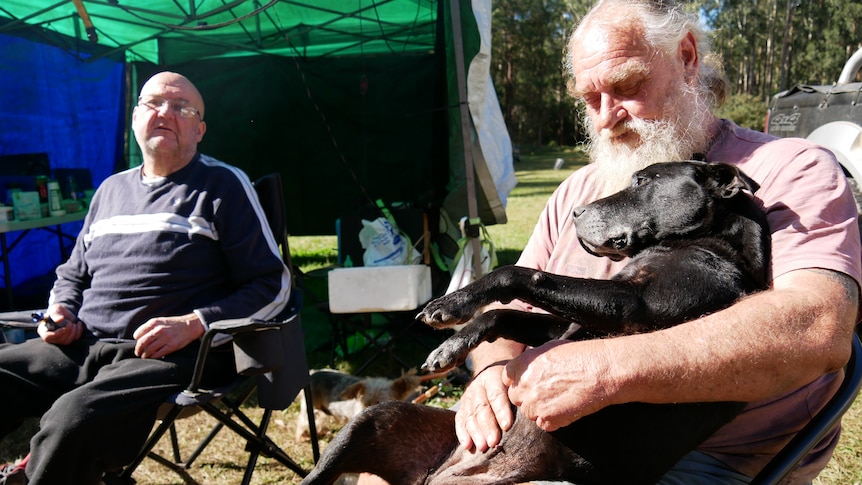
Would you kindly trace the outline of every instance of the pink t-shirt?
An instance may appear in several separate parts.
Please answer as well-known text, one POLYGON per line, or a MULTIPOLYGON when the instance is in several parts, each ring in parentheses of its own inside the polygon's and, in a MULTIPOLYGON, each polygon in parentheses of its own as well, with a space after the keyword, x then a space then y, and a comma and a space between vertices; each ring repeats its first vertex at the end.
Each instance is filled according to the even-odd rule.
MULTIPOLYGON (((824 268, 844 273, 862 283, 862 261, 855 203, 842 171, 831 152, 802 139, 780 139, 743 128, 722 119, 720 132, 707 155, 707 160, 735 164, 761 186, 754 195, 766 211, 772 239, 771 277, 804 268, 824 268)), ((841 381, 842 373, 836 372, 825 376, 800 389, 767 402, 751 403, 741 415, 720 430, 699 448, 749 476, 756 474, 781 447, 827 402, 841 381)), ((574 208, 598 198, 597 190, 586 182, 595 170, 588 165, 568 177, 555 191, 542 213, 531 237, 517 264, 554 273, 587 278, 609 278, 626 264, 592 256, 580 246, 571 217, 574 208)), ((795 478, 812 478, 825 466, 838 439, 838 430, 828 435, 794 474, 795 478)))

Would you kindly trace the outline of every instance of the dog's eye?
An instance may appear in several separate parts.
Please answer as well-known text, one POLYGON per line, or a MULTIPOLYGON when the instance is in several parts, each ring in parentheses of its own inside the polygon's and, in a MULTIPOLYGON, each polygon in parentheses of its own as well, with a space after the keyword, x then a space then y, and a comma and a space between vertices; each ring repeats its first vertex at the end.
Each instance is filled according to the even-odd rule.
POLYGON ((632 182, 633 187, 634 186, 639 186, 649 181, 649 178, 644 176, 635 176, 632 182))

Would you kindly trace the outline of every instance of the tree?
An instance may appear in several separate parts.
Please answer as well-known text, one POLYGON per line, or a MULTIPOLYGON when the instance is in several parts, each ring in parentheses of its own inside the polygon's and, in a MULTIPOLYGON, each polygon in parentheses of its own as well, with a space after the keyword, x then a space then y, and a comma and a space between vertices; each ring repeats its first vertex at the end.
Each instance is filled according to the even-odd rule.
MULTIPOLYGON (((711 32, 715 51, 722 55, 734 100, 743 100, 746 105, 760 101, 764 107, 772 95, 798 83, 829 84, 837 79, 845 62, 862 44, 862 1, 852 0, 687 0, 686 7, 697 13, 711 32)), ((568 75, 563 68, 566 39, 579 20, 597 0, 494 0, 493 9, 492 75, 511 136, 516 143, 545 143, 572 144, 583 139, 577 104, 565 91, 568 75)))
POLYGON ((836 80, 847 58, 862 45, 862 5, 856 0, 710 0, 702 3, 703 18, 713 31, 716 50, 722 54, 734 94, 755 95, 765 102, 775 92, 787 89, 798 83, 828 84, 836 80))
POLYGON ((563 59, 566 39, 574 25, 576 17, 584 14, 590 2, 567 0, 497 0, 494 5, 493 17, 492 74, 498 93, 507 125, 515 142, 542 144, 552 141, 561 144, 573 144, 576 140, 574 134, 577 129, 575 113, 575 102, 566 92, 566 75, 563 68, 563 59))

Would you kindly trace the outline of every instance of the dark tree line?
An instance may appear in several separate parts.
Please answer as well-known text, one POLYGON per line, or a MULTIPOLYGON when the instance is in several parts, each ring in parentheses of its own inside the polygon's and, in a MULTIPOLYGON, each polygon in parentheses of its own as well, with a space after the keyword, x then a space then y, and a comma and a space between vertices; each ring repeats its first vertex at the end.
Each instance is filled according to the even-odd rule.
POLYGON ((726 71, 736 94, 747 94, 756 96, 765 101, 775 92, 786 89, 797 83, 828 84, 836 81, 846 60, 862 45, 862 2, 854 0, 714 0, 702 2, 703 17, 714 32, 715 49, 724 57, 726 71))
MULTIPOLYGON (((732 90, 731 103, 760 103, 764 110, 770 96, 797 83, 828 84, 836 81, 847 58, 862 46, 862 0, 689 0, 686 7, 697 13, 712 32, 715 51, 721 53, 732 90)), ((576 102, 566 94, 563 60, 566 39, 576 23, 593 4, 595 0, 494 0, 492 74, 507 124, 514 142, 528 144, 574 144, 583 138, 576 102)))

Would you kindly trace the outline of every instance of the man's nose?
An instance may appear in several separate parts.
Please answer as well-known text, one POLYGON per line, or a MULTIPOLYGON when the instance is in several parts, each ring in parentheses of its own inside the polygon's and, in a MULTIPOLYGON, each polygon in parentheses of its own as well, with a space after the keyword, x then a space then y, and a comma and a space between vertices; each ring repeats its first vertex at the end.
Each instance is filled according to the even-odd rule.
POLYGON ((613 129, 617 124, 628 116, 627 112, 619 99, 609 94, 602 94, 597 127, 599 131, 606 129, 613 129))
POLYGON ((157 106, 155 110, 156 113, 161 116, 177 116, 177 111, 173 105, 169 102, 164 102, 157 106))

